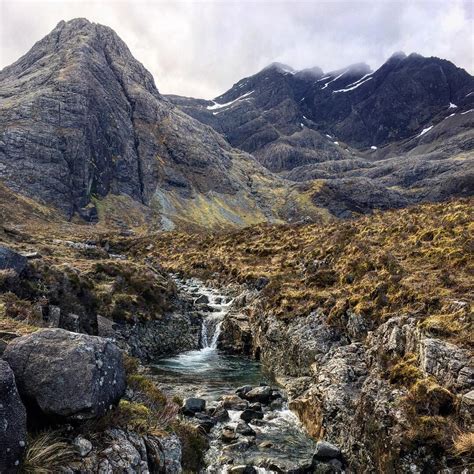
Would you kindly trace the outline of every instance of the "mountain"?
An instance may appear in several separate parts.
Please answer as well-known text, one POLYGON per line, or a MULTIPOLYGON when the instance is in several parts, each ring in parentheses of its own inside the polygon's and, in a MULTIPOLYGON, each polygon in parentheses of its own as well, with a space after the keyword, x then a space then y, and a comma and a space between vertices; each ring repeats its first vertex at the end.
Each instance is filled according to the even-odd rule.
POLYGON ((275 62, 256 74, 239 82, 213 101, 161 95, 150 73, 138 62, 113 30, 81 18, 61 23, 19 60, 0 72, 0 181, 13 191, 60 210, 65 217, 127 228, 222 228, 266 222, 290 222, 352 216, 378 209, 398 208, 420 201, 433 201, 474 194, 474 112, 474 77, 445 60, 396 54, 374 73, 364 63, 327 73, 316 67, 299 71, 275 62))
MULTIPOLYGON (((170 100, 188 114, 209 125, 226 137, 230 144, 251 153, 268 169, 290 180, 301 181, 316 179, 331 180, 331 189, 338 188, 332 199, 340 199, 342 194, 351 194, 354 186, 363 190, 369 185, 388 195, 386 188, 402 193, 405 201, 438 200, 451 195, 471 195, 474 191, 474 77, 446 60, 396 53, 375 72, 363 64, 354 64, 340 70, 325 73, 319 68, 297 71, 280 64, 273 64, 252 76, 241 80, 226 92, 212 101, 170 96, 170 100)), ((319 205, 327 199, 315 198, 319 205)), ((365 207, 359 202, 354 208, 365 207)))
MULTIPOLYGON (((286 207, 286 194, 292 192, 286 182, 270 173, 248 154, 231 147, 221 135, 183 112, 160 94, 150 73, 134 58, 125 44, 112 29, 80 18, 66 22, 60 22, 52 32, 34 45, 30 51, 16 62, 0 72, 0 179, 13 190, 58 208, 69 218, 78 215, 87 220, 112 219, 120 225, 132 214, 138 216, 145 214, 161 228, 169 229, 178 224, 214 227, 286 219, 287 210, 278 211, 280 205, 286 207)), ((295 200, 296 211, 287 211, 301 214, 295 200)), ((307 207, 314 208, 313 204, 307 199, 307 207)))

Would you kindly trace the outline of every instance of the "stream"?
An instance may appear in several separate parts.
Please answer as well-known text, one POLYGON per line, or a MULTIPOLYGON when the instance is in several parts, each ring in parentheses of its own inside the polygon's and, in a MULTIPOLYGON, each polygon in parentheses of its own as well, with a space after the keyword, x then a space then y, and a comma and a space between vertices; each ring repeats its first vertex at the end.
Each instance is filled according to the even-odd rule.
MULTIPOLYGON (((201 338, 202 349, 185 352, 172 357, 160 359, 151 364, 150 368, 160 388, 169 395, 177 395, 183 399, 198 398, 206 400, 206 412, 211 413, 217 408, 222 408, 224 397, 232 396, 244 404, 248 403, 235 396, 237 389, 242 386, 263 387, 271 384, 271 379, 262 369, 260 364, 246 357, 226 355, 216 348, 223 320, 231 307, 233 300, 214 289, 205 287, 197 280, 182 281, 175 279, 180 291, 191 294, 195 300, 206 301, 207 309, 204 313, 201 338)), ((260 419, 253 419, 246 425, 241 419, 243 408, 238 406, 226 406, 229 418, 219 422, 209 431, 210 447, 206 455, 206 467, 202 473, 220 473, 243 472, 242 467, 247 466, 246 472, 256 472, 267 473, 292 471, 310 463, 314 452, 315 443, 306 433, 296 417, 288 408, 284 391, 277 387, 272 386, 272 402, 265 402, 255 408, 261 411, 264 416, 260 419), (246 427, 242 434, 242 426, 246 427), (251 465, 254 469, 249 471, 251 465)))

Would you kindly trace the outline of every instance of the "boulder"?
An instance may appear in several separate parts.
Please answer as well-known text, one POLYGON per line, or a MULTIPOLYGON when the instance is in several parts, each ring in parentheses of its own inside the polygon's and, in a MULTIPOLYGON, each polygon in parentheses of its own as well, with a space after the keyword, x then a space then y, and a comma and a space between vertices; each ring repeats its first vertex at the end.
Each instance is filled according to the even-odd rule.
POLYGON ((125 373, 121 351, 109 340, 95 336, 74 333, 61 329, 46 329, 16 339, 9 343, 4 353, 4 359, 8 361, 15 375, 20 393, 26 403, 38 408, 45 414, 73 419, 87 419, 103 415, 111 406, 117 403, 125 392, 126 384, 125 373))
POLYGON ((194 303, 197 304, 207 304, 209 303, 209 299, 207 295, 203 294, 201 294, 195 299, 194 303))
POLYGON ((222 406, 218 406, 209 410, 208 411, 209 415, 217 422, 221 422, 229 420, 229 414, 227 410, 223 407, 222 406))
POLYGON ((244 400, 238 396, 236 395, 229 395, 223 397, 222 402, 223 407, 227 409, 240 411, 245 410, 248 406, 248 401, 244 400))
POLYGON ((341 457, 341 453, 340 449, 336 446, 328 442, 324 441, 317 441, 315 452, 313 458, 316 461, 328 461, 332 459, 336 459, 341 457))
POLYGON ((243 395, 244 398, 251 402, 257 402, 266 404, 270 402, 272 398, 272 394, 273 390, 268 386, 261 386, 253 389, 243 395))
POLYGON ((27 433, 26 430, 26 412, 18 393, 13 372, 7 362, 0 360, 0 462, 0 472, 5 473, 16 472, 18 468, 25 446, 27 433))
POLYGON ((262 419, 264 415, 262 411, 259 411, 251 409, 246 409, 241 413, 240 418, 246 422, 248 423, 253 420, 258 419, 262 419))
POLYGON ((204 399, 196 398, 190 398, 186 399, 183 405, 182 410, 183 414, 187 415, 188 416, 194 416, 196 413, 205 411, 206 406, 206 402, 204 399))
POLYGON ((223 442, 228 443, 230 443, 236 440, 237 436, 233 428, 229 427, 230 426, 225 426, 222 431, 221 434, 220 438, 223 442))
POLYGON ((235 428, 236 433, 240 434, 244 436, 256 436, 256 433, 246 422, 242 421, 237 424, 236 429, 235 428))
POLYGON ((12 250, 6 247, 0 246, 0 270, 14 270, 17 274, 21 274, 25 270, 28 263, 27 258, 12 250))
POLYGON ((242 398, 249 392, 253 389, 253 386, 249 385, 244 385, 246 386, 239 387, 236 391, 235 393, 240 397, 242 398))

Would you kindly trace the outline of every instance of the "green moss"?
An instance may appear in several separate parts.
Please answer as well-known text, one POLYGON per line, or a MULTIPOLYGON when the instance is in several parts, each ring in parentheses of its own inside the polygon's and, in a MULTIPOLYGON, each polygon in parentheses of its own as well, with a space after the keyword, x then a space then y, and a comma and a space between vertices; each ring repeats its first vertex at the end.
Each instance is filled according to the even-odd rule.
POLYGON ((388 377, 391 383, 398 384, 409 387, 413 384, 418 380, 423 377, 421 370, 416 366, 417 360, 416 355, 412 354, 408 354, 401 360, 394 365, 389 369, 388 377))

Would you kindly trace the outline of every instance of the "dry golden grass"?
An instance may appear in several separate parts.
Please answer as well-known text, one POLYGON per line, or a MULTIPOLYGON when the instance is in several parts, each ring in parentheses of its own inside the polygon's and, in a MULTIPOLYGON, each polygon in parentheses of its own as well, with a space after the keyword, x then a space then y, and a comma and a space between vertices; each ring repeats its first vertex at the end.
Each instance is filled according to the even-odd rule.
POLYGON ((453 438, 453 451, 456 456, 463 457, 474 458, 474 432, 460 432, 453 438))
POLYGON ((221 234, 197 234, 173 233, 152 235, 121 244, 134 256, 152 258, 168 270, 209 279, 217 279, 223 283, 254 283, 260 277, 268 277, 269 283, 261 293, 262 310, 283 320, 305 315, 319 307, 324 309, 332 323, 343 326, 345 312, 349 309, 377 324, 394 315, 405 313, 418 317, 422 328, 426 331, 468 345, 472 343, 472 328, 474 258, 474 199, 463 199, 440 204, 427 204, 401 210, 379 213, 354 220, 334 222, 327 225, 291 225, 278 226, 262 225, 221 234))
POLYGON ((52 430, 38 434, 29 440, 21 468, 21 472, 26 474, 49 474, 60 471, 68 462, 74 460, 75 455, 72 446, 65 440, 60 432, 52 430))

